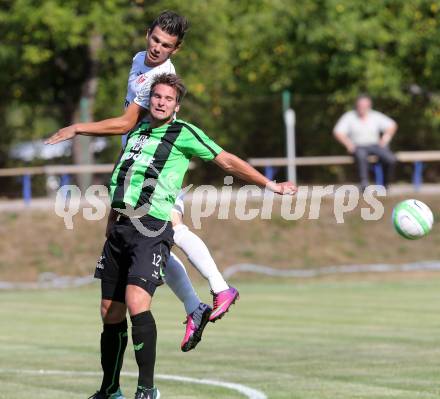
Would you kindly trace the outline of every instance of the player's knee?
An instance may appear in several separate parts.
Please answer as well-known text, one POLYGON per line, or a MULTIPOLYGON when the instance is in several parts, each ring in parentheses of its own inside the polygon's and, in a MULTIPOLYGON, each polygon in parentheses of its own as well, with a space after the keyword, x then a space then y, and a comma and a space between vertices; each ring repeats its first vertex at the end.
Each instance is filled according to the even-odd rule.
POLYGON ((122 322, 126 317, 127 306, 123 303, 104 299, 101 302, 101 306, 100 308, 101 312, 101 316, 104 323, 110 323, 110 324, 122 322))
POLYGON ((128 310, 130 315, 134 315, 150 310, 150 308, 152 297, 152 293, 150 293, 145 289, 135 285, 128 285, 126 292, 126 302, 128 310))
POLYGON ((184 238, 185 234, 189 231, 189 229, 185 224, 181 223, 173 227, 174 233, 174 238, 173 236, 174 241, 177 246, 181 246, 181 243, 184 238))

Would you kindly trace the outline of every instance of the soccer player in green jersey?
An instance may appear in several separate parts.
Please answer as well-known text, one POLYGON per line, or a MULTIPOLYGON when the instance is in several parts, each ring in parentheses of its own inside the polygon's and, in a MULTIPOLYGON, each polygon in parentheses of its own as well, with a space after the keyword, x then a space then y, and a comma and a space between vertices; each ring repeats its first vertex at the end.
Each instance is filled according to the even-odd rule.
MULTIPOLYGON (((186 313, 186 326, 181 348, 185 352, 194 349, 201 338, 207 322, 218 320, 228 311, 240 294, 234 287, 229 286, 223 277, 203 240, 186 226, 183 221, 184 206, 183 197, 179 196, 172 211, 172 219, 175 245, 179 247, 202 276, 208 280, 213 297, 213 307, 201 302, 188 276, 184 265, 176 255, 171 253, 166 270, 166 283, 183 303, 186 313)), ((75 124, 61 129, 63 135, 69 134, 73 135, 77 132, 92 132, 118 128, 126 132, 133 128, 137 122, 148 116, 151 84, 155 76, 164 73, 176 73, 171 59, 174 54, 180 50, 188 25, 186 18, 172 11, 164 11, 153 20, 148 29, 146 50, 137 53, 133 58, 128 78, 124 114, 119 117, 96 122, 75 124)), ((105 347, 110 346, 110 340, 117 346, 119 333, 128 330, 125 322, 116 326, 112 319, 108 317, 104 319, 104 329, 101 339, 109 343, 105 347)), ((119 379, 113 375, 113 369, 109 367, 109 371, 104 373, 102 389, 113 391, 118 385, 119 379)), ((117 212, 111 211, 108 220, 107 231, 109 231, 117 216, 117 212)), ((123 355, 126 340, 124 340, 121 351, 118 358, 123 355)), ((125 146, 126 134, 122 139, 125 146)))
MULTIPOLYGON (((246 162, 221 148, 200 129, 182 120, 174 119, 186 90, 180 78, 173 74, 164 74, 156 77, 151 85, 150 104, 150 121, 142 123, 129 134, 127 145, 112 174, 110 187, 111 207, 121 214, 112 229, 104 246, 100 264, 94 276, 101 279, 102 297, 111 303, 125 304, 128 309, 132 323, 132 336, 136 359, 139 369, 138 385, 135 399, 158 399, 158 392, 154 385, 154 370, 156 354, 156 326, 150 307, 156 287, 162 284, 162 275, 173 241, 170 213, 192 157, 199 157, 206 161, 213 161, 224 170, 250 183, 265 187, 279 194, 293 195, 297 190, 292 182, 277 183, 270 181, 246 162)), ((108 306, 115 318, 125 319, 126 307, 119 306, 108 306)), ((64 137, 58 132, 47 141, 51 143, 61 141, 72 137, 64 137)), ((107 130, 101 134, 123 134, 116 128, 114 132, 107 130)), ((107 398, 111 396, 98 392, 94 398, 107 398)))

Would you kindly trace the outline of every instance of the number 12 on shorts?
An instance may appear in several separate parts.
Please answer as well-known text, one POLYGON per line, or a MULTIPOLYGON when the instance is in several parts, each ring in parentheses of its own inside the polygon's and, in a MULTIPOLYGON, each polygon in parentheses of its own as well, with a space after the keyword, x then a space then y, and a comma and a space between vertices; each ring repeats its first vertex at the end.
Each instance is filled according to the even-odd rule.
POLYGON ((153 262, 152 262, 154 266, 160 267, 162 258, 163 257, 159 254, 153 253, 153 262))
MULTIPOLYGON (((153 258, 152 262, 155 267, 159 268, 159 273, 162 278, 164 275, 162 268, 162 255, 160 254, 153 253, 153 258)), ((158 272, 156 271, 153 273, 155 274, 158 272)), ((156 278, 159 276, 155 276, 156 278)))

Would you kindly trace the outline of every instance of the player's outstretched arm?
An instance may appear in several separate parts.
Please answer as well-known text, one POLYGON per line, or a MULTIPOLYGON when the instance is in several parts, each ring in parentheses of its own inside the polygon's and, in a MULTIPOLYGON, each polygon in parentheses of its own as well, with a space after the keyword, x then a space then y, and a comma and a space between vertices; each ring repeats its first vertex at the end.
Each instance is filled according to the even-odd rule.
POLYGON ((291 182, 276 183, 268 179, 248 163, 233 154, 223 151, 218 154, 214 160, 215 163, 224 170, 249 183, 259 185, 257 186, 266 187, 275 192, 281 194, 294 195, 298 188, 291 182))
POLYGON ((116 135, 120 135, 124 134, 130 130, 136 125, 138 121, 142 119, 147 111, 135 103, 131 103, 127 108, 125 112, 122 116, 108 119, 96 122, 84 123, 79 123, 68 126, 59 130, 45 141, 45 144, 55 144, 73 138, 76 134, 95 136, 116 135))

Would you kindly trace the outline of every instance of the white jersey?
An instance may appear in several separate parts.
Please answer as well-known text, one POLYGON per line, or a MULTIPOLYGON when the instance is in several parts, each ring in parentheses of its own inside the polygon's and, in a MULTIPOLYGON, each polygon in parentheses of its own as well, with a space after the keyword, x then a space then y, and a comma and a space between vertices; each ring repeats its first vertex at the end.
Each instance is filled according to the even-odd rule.
MULTIPOLYGON (((146 51, 140 51, 133 58, 131 67, 128 78, 127 90, 124 107, 126 108, 133 102, 146 109, 149 109, 150 93, 151 84, 156 76, 165 73, 175 73, 175 69, 170 59, 167 59, 163 64, 153 67, 145 65, 145 59, 146 51)), ((122 136, 122 145, 125 146, 127 138, 127 134, 122 136)))
POLYGON ((169 59, 162 64, 154 67, 152 67, 145 65, 145 60, 146 50, 138 53, 133 57, 133 60, 128 79, 127 92, 125 102, 125 107, 134 102, 145 109, 149 109, 150 91, 151 85, 155 77, 156 76, 165 73, 175 73, 175 69, 170 59, 169 59))

